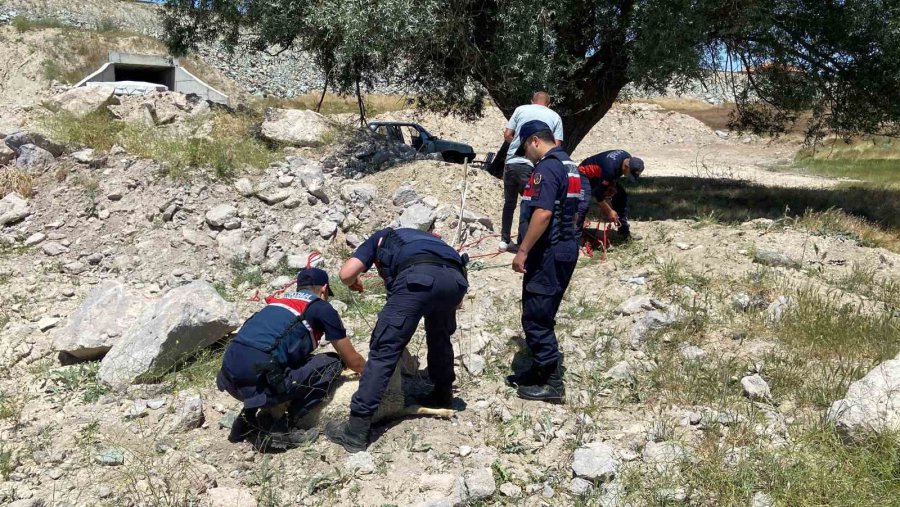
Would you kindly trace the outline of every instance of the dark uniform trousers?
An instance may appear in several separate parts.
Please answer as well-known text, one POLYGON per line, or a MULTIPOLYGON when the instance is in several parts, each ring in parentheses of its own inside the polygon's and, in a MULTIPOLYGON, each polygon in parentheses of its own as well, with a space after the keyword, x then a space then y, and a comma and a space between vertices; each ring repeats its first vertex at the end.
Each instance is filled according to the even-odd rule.
MULTIPOLYGON (((577 250, 573 252, 560 252, 551 247, 546 250, 541 257, 533 262, 526 262, 526 271, 523 281, 522 304, 522 323, 527 345, 532 352, 535 362, 542 367, 551 367, 559 361, 560 357, 557 338, 555 332, 555 317, 575 269, 578 255, 577 250)), ((527 261, 531 261, 531 257, 535 252, 531 252, 527 261)))
POLYGON ((275 406, 285 402, 291 402, 292 410, 297 411, 309 410, 320 402, 327 396, 330 384, 343 371, 343 365, 337 354, 331 353, 312 354, 306 363, 297 367, 285 369, 283 379, 274 386, 261 375, 251 377, 249 372, 237 373, 245 378, 235 377, 233 373, 223 368, 217 376, 217 386, 237 399, 245 402, 245 408, 263 408, 275 406))
POLYGON ((449 388, 455 380, 453 366, 454 356, 451 338, 456 329, 456 311, 469 285, 462 273, 456 267, 427 264, 418 264, 401 271, 393 281, 385 306, 380 313, 371 337, 368 359, 359 384, 359 388, 351 399, 351 414, 355 416, 371 416, 376 412, 386 388, 403 351, 416 330, 420 319, 424 317, 426 334, 428 373, 435 386, 449 388))
POLYGON ((511 231, 514 213, 520 197, 528 182, 533 169, 532 165, 524 164, 511 164, 505 166, 503 175, 504 191, 504 202, 501 219, 501 240, 508 243, 511 243, 511 231))
MULTIPOLYGON (((582 196, 579 202, 578 208, 577 229, 577 237, 581 237, 582 232, 587 213, 590 207, 592 197, 599 202, 605 199, 605 187, 597 185, 592 189, 591 183, 590 179, 581 174, 581 180, 582 196)), ((628 199, 626 191, 619 181, 615 181, 616 192, 611 201, 611 207, 618 213, 621 224, 619 228, 620 232, 627 235, 629 231, 629 226, 627 216, 627 209, 628 199)))

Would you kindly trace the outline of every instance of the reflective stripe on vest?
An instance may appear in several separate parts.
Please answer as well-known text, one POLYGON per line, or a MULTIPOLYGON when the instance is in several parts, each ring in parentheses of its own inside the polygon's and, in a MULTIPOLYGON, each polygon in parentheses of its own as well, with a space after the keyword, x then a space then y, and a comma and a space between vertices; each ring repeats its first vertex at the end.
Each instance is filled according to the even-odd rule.
MULTIPOLYGON (((287 292, 278 297, 270 296, 265 299, 267 306, 271 306, 283 308, 291 312, 295 317, 299 318, 303 316, 307 308, 313 303, 320 299, 316 296, 306 292, 287 292)), ((308 321, 303 318, 302 323, 307 330, 313 345, 313 351, 318 345, 322 335, 322 331, 314 331, 308 321)))

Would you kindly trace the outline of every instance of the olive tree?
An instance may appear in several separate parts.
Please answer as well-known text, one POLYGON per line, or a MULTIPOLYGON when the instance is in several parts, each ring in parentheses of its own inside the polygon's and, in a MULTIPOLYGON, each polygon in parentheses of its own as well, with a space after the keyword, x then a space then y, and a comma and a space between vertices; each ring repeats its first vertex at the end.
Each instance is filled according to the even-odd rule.
POLYGON ((864 133, 896 134, 900 106, 900 3, 895 0, 485 0, 274 0, 168 0, 166 23, 170 47, 183 50, 200 41, 219 39, 234 48, 242 37, 259 51, 290 47, 310 52, 339 92, 346 92, 377 77, 392 79, 415 97, 421 107, 468 116, 478 116, 488 98, 508 116, 516 106, 527 102, 534 90, 545 89, 554 97, 554 107, 564 119, 565 147, 571 151, 627 90, 661 91, 682 88, 695 81, 723 80, 736 106, 733 126, 759 132, 781 132, 798 119, 807 121, 809 135, 815 138, 832 131, 845 135, 864 133))

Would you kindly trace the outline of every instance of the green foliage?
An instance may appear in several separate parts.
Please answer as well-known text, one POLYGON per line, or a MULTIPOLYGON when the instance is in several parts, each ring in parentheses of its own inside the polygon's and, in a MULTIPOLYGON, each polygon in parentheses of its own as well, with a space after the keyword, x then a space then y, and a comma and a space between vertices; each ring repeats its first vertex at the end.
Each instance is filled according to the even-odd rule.
POLYGON ((173 131, 128 123, 114 119, 106 110, 81 117, 64 113, 59 113, 43 119, 41 127, 55 138, 72 147, 85 146, 107 152, 113 145, 120 145, 130 153, 143 157, 158 160, 167 167, 168 175, 177 179, 189 178, 199 170, 207 170, 210 177, 229 180, 249 168, 264 168, 278 157, 278 153, 253 136, 253 128, 256 118, 249 114, 239 113, 218 113, 208 117, 192 119, 197 125, 191 124, 188 128, 197 127, 204 121, 212 121, 212 132, 208 136, 194 137, 173 131))
POLYGON ((80 392, 82 401, 86 403, 94 403, 104 394, 108 392, 108 388, 100 382, 97 376, 99 368, 99 362, 86 362, 49 371, 48 387, 55 392, 68 395, 80 392))
POLYGON ((231 263, 231 267, 233 275, 231 286, 236 288, 245 283, 252 287, 260 287, 264 282, 262 272, 258 266, 253 266, 242 260, 234 259, 231 263))
POLYGON ((167 0, 164 26, 169 47, 180 54, 210 40, 222 40, 228 48, 278 49, 290 47, 310 53, 335 91, 346 93, 379 78, 392 79, 416 96, 420 106, 470 117, 480 114, 488 96, 507 114, 530 98, 535 89, 545 89, 554 96, 566 130, 565 147, 571 151, 610 108, 628 84, 647 90, 683 89, 694 79, 724 83, 737 101, 733 125, 755 131, 782 132, 808 111, 808 135, 818 139, 828 130, 847 135, 863 132, 899 131, 900 91, 895 85, 900 63, 900 33, 894 28, 900 6, 881 1, 826 3, 815 0, 756 0, 734 3, 706 0, 647 1, 637 2, 564 0, 553 3, 536 0, 509 2, 450 0, 355 2, 331 0, 269 2, 261 0, 167 0), (748 74, 717 74, 706 69, 744 69, 748 74))
POLYGON ((11 23, 18 32, 23 32, 40 29, 49 28, 61 28, 65 27, 65 24, 57 18, 49 17, 45 17, 30 19, 21 15, 13 17, 11 23))

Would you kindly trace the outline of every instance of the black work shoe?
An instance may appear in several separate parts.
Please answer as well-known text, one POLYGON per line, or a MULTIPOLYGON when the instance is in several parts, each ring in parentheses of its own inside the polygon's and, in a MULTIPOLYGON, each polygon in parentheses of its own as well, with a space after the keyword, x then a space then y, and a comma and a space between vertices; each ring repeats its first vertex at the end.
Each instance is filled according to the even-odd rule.
POLYGON ((371 422, 371 416, 367 417, 352 416, 352 414, 349 419, 342 423, 334 421, 326 424, 325 431, 326 437, 333 442, 343 446, 348 452, 353 453, 365 451, 367 447, 370 432, 371 422))
POLYGON ((519 373, 515 373, 506 377, 506 383, 508 386, 516 388, 522 386, 532 386, 540 383, 543 381, 538 376, 536 369, 534 367, 519 373))
POLYGON ((528 400, 543 401, 560 404, 564 403, 565 393, 565 389, 562 374, 561 362, 552 367, 552 373, 546 375, 550 368, 538 368, 538 375, 546 379, 542 382, 534 385, 520 385, 517 390, 517 395, 521 398, 528 400))
POLYGON ((228 441, 234 443, 242 442, 252 436, 252 434, 258 430, 258 423, 256 415, 257 409, 245 409, 241 410, 239 414, 235 418, 232 424, 228 438, 228 441))
POLYGON ((423 407, 448 409, 452 408, 453 396, 452 388, 441 388, 435 387, 429 394, 416 398, 416 402, 423 407))

